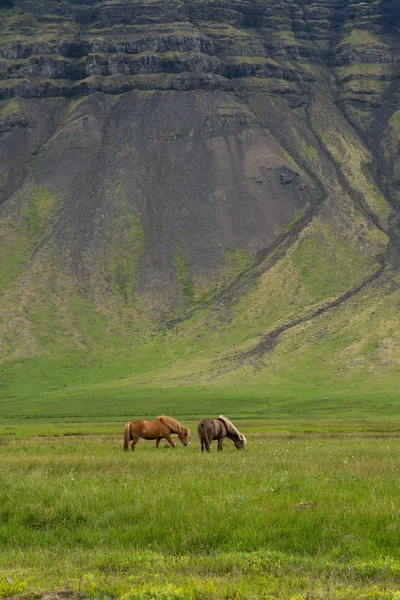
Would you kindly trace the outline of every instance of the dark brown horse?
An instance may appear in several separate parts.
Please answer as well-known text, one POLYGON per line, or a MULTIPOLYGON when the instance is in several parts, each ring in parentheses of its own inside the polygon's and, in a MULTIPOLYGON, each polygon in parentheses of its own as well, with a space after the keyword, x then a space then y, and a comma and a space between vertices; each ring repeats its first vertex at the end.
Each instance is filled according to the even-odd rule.
POLYGON ((237 449, 244 449, 244 445, 246 442, 245 436, 239 432, 232 422, 221 415, 217 419, 205 418, 198 423, 198 432, 200 440, 202 453, 205 449, 209 453, 212 440, 218 440, 218 445, 217 450, 222 452, 222 442, 226 437, 232 440, 237 449))
POLYGON ((133 451, 137 442, 140 437, 144 439, 151 440, 156 439, 156 447, 157 449, 162 438, 166 439, 174 449, 175 445, 171 438, 171 434, 177 434, 182 444, 186 446, 188 442, 188 438, 190 434, 190 430, 173 418, 166 416, 159 416, 154 420, 135 420, 126 424, 124 430, 124 451, 128 451, 130 441, 132 441, 131 447, 133 451))

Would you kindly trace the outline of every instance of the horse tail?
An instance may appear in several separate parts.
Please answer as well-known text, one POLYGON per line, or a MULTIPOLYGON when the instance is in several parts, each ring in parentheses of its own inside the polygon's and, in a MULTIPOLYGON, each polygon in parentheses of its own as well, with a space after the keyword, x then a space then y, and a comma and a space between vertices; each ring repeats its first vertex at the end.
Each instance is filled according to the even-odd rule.
POLYGON ((129 446, 129 442, 132 438, 131 437, 130 426, 130 422, 129 422, 125 425, 124 430, 124 444, 123 448, 125 452, 128 451, 129 446))
POLYGON ((206 443, 207 446, 210 442, 208 436, 207 428, 205 423, 204 422, 200 422, 198 425, 198 432, 200 440, 201 441, 206 443))
POLYGON ((198 433, 200 440, 201 441, 203 437, 204 433, 203 432, 203 424, 204 423, 200 422, 198 424, 197 430, 198 428, 198 433))

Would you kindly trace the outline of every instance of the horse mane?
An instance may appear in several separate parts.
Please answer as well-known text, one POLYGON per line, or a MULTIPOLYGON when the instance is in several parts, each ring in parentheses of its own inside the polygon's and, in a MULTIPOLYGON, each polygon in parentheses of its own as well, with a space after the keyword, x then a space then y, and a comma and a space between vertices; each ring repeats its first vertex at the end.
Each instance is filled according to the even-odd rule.
POLYGON ((233 424, 232 422, 225 417, 221 415, 217 419, 220 420, 224 423, 227 430, 227 432, 236 437, 245 444, 247 440, 245 436, 241 433, 239 431, 233 424))
POLYGON ((190 430, 176 420, 168 416, 162 415, 161 416, 157 416, 156 419, 160 420, 163 424, 170 428, 171 432, 179 434, 180 433, 188 435, 190 434, 190 430))

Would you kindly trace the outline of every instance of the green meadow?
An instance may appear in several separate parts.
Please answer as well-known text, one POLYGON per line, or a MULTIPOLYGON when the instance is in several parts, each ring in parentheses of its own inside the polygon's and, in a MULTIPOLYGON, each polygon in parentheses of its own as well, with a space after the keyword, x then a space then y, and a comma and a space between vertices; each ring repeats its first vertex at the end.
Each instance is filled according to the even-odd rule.
POLYGON ((169 449, 164 441, 157 452, 153 442, 140 441, 134 453, 122 451, 123 421, 24 425, 10 424, 0 427, 0 595, 35 598, 47 591, 68 590, 77 597, 136 600, 265 599, 320 600, 386 600, 400 598, 400 459, 400 423, 396 421, 281 421, 240 420, 236 423, 249 439, 245 451, 239 453, 228 439, 224 444, 224 452, 201 454, 196 431, 196 421, 187 418, 183 421, 193 429, 189 446, 169 449))

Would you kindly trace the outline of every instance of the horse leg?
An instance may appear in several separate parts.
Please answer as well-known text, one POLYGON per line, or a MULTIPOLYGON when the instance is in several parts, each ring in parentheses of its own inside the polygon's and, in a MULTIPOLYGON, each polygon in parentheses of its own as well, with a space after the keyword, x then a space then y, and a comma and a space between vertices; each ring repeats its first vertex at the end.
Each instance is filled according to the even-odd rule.
POLYGON ((170 436, 166 436, 165 438, 172 447, 173 448, 175 449, 175 445, 170 436))
POLYGON ((162 438, 157 438, 156 444, 155 448, 158 449, 161 439, 162 438))
POLYGON ((136 443, 138 442, 140 436, 134 436, 131 444, 132 451, 134 451, 136 443))
POLYGON ((210 453, 210 449, 211 443, 206 431, 204 431, 204 439, 201 441, 205 444, 204 445, 206 452, 210 453))
POLYGON ((222 445, 223 439, 221 438, 218 439, 218 444, 217 451, 222 451, 223 449, 222 445))

